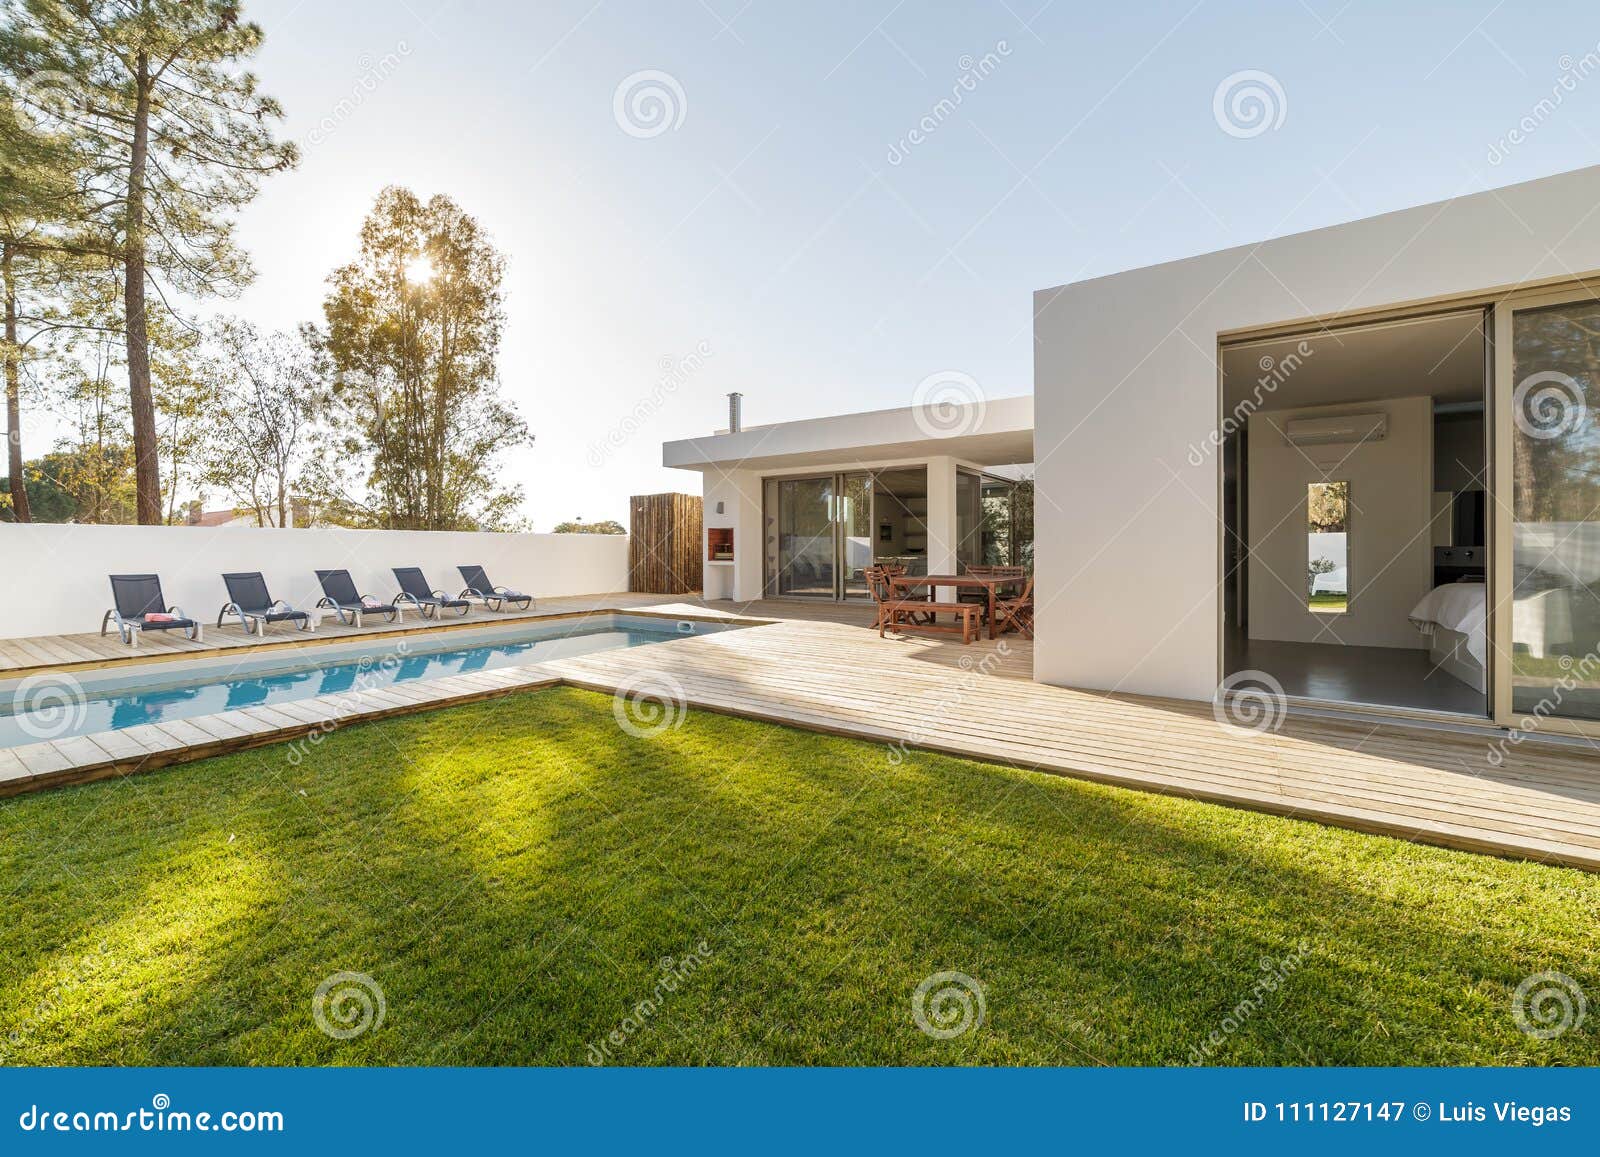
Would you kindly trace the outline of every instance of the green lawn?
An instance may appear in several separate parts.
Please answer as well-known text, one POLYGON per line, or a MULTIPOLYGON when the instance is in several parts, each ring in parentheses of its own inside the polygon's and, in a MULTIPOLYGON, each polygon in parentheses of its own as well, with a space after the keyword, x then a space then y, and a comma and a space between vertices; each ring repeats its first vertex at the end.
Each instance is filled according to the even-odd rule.
POLYGON ((7 1063, 584 1063, 589 1049, 656 993, 664 959, 701 961, 611 1049, 616 1063, 1182 1063, 1215 1030, 1214 1064, 1597 1063, 1599 1004, 1580 1027, 1545 1042, 1517 1030, 1510 993, 1528 973, 1559 969, 1600 997, 1600 878, 1574 871, 1504 861, 929 754, 894 763, 884 747, 700 713, 655 739, 634 739, 615 726, 609 697, 561 689, 345 729, 314 745, 271 747, 115 782, 0 802, 0 1047, 7 1063), (318 984, 341 969, 370 975, 385 995, 383 1024, 347 1041, 320 1032, 311 1010, 318 984), (984 1021, 950 1040, 925 1036, 911 1016, 918 982, 947 970, 982 982, 984 1021))

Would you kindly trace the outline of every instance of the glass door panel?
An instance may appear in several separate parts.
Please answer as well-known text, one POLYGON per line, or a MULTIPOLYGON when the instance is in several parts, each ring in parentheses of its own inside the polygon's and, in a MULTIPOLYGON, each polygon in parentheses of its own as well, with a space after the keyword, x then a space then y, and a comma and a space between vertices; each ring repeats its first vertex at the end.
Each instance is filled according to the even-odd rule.
POLYGON ((777 512, 776 573, 772 578, 771 587, 777 595, 834 598, 836 590, 835 543, 836 537, 834 479, 829 476, 820 478, 787 479, 777 482, 777 512))
POLYGON ((956 555, 959 572, 964 573, 969 566, 983 564, 983 531, 984 525, 981 477, 963 470, 956 475, 956 502, 957 534, 956 555))
POLYGON ((872 475, 867 472, 854 472, 841 475, 837 508, 839 537, 841 594, 845 597, 868 597, 865 569, 873 563, 875 547, 873 533, 873 494, 872 475))
POLYGON ((1518 714, 1600 721, 1600 431, 1595 420, 1600 402, 1600 302, 1585 300, 1539 309, 1517 311, 1512 318, 1511 470, 1512 474, 1512 710, 1518 714))

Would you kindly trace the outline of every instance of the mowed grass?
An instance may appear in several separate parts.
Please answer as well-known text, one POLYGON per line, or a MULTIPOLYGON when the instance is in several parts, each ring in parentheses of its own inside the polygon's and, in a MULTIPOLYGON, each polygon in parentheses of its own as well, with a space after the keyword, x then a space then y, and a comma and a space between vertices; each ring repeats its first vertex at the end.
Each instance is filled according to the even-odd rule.
POLYGON ((1430 848, 1235 810, 924 753, 896 762, 885 747, 697 712, 650 740, 619 730, 608 697, 566 688, 346 729, 312 745, 271 747, 110 783, 23 797, 0 804, 0 1049, 11 1064, 582 1064, 612 1031, 609 1064, 1187 1064, 1596 1063, 1596 1017, 1549 1041, 1519 1032, 1511 1011, 1513 988, 1529 974, 1556 969, 1600 997, 1600 880, 1589 874, 1430 848), (345 1041, 320 1032, 311 1009, 318 984, 340 970, 368 974, 384 994, 383 1023, 345 1041), (926 1036, 913 1019, 913 995, 923 978, 951 970, 982 984, 984 1018, 950 1040, 926 1036), (658 989, 664 957, 678 962, 704 960, 669 991, 658 989))

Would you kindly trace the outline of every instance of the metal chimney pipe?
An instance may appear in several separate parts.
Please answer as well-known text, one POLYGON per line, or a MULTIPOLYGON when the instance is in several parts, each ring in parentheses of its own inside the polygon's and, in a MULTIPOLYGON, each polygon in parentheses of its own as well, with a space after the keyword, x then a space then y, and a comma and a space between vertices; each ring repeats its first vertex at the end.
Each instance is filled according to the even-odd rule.
POLYGON ((729 401, 728 422, 730 433, 739 433, 742 429, 741 400, 743 395, 738 392, 732 392, 727 395, 729 401))

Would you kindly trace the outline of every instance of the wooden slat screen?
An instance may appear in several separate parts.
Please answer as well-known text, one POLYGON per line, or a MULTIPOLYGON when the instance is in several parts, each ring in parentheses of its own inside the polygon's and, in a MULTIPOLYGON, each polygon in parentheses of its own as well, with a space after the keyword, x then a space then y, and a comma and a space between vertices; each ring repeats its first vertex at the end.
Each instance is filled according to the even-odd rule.
POLYGON ((630 501, 629 588, 631 592, 673 594, 700 593, 703 585, 702 532, 703 502, 700 496, 676 493, 633 496, 630 501))

